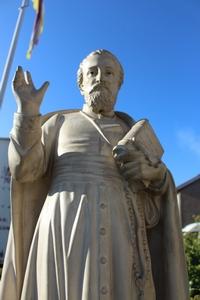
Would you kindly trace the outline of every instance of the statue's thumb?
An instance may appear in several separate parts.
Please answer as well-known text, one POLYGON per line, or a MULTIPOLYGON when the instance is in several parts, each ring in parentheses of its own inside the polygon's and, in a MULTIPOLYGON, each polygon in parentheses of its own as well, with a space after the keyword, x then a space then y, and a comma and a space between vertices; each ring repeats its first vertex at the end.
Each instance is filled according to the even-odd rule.
POLYGON ((41 87, 39 90, 40 93, 43 97, 49 85, 49 83, 47 80, 41 87))

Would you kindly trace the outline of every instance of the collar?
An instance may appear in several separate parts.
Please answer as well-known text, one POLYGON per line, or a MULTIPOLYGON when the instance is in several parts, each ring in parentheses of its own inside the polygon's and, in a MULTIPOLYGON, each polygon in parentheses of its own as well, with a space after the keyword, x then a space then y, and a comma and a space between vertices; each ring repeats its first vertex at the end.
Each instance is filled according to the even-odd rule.
POLYGON ((87 104, 84 104, 83 107, 82 111, 89 116, 95 119, 110 118, 114 118, 115 116, 115 115, 114 111, 111 111, 107 113, 101 114, 102 113, 98 114, 97 114, 91 110, 90 106, 89 108, 87 104))

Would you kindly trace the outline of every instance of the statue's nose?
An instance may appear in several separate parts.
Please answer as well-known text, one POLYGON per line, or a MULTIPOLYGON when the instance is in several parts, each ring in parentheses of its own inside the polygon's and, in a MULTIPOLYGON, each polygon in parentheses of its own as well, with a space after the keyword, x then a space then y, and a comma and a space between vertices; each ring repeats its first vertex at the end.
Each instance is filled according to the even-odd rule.
POLYGON ((103 78, 101 77, 103 77, 102 74, 103 76, 101 69, 99 68, 96 76, 96 80, 97 82, 101 82, 103 78))

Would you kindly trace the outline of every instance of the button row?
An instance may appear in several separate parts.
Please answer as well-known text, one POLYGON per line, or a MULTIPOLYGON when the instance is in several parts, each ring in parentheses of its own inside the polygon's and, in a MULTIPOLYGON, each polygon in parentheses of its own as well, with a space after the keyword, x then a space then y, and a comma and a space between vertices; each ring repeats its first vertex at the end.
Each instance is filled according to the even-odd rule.
MULTIPOLYGON (((105 211, 104 212, 102 211, 102 225, 104 226, 100 226, 99 230, 99 234, 102 236, 99 242, 104 244, 105 243, 106 243, 107 238, 105 241, 106 236, 105 236, 107 232, 106 227, 106 223, 107 223, 104 215, 105 211)), ((104 281, 107 276, 107 266, 105 266, 108 260, 107 257, 103 256, 100 256, 99 261, 102 266, 100 268, 102 273, 101 278, 103 274, 104 280, 102 281, 106 282, 107 281, 104 281)), ((102 287, 101 284, 100 292, 103 298, 104 298, 103 295, 107 295, 106 298, 107 300, 109 290, 107 286, 103 285, 103 282, 102 283, 102 287)), ((108 207, 107 206, 105 202, 100 202, 99 206, 101 210, 104 210, 108 207)), ((103 248, 101 252, 105 252, 105 249, 103 246, 104 250, 103 251, 103 248)), ((105 254, 107 253, 103 253, 105 254)))

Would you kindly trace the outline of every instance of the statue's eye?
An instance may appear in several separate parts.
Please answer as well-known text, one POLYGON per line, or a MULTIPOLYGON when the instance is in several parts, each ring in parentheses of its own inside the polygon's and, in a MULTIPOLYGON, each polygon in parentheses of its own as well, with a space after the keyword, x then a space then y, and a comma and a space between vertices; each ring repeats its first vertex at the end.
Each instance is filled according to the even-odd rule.
POLYGON ((113 74, 111 70, 108 70, 105 72, 107 76, 109 76, 113 74))
POLYGON ((89 69, 87 75, 90 77, 96 76, 96 70, 95 69, 91 69, 90 71, 89 69))

